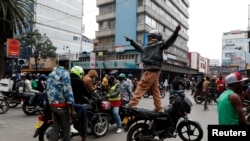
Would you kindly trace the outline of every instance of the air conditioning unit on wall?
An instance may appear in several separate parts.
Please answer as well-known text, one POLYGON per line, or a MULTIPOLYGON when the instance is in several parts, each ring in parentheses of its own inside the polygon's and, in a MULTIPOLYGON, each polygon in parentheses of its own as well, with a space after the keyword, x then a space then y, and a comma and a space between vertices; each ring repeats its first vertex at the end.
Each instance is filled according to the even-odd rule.
POLYGON ((21 65, 23 68, 28 67, 29 67, 29 63, 28 59, 24 59, 20 58, 19 60, 18 58, 18 65, 21 65))

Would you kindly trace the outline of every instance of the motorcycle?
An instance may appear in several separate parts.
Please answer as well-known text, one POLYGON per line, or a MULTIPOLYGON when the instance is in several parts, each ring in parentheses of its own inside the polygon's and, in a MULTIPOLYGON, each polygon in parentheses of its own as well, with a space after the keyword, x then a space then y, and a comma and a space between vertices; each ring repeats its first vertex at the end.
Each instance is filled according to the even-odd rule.
POLYGON ((183 94, 175 94, 173 102, 164 108, 164 113, 159 113, 147 109, 139 108, 135 109, 126 107, 126 116, 123 120, 125 127, 125 131, 127 131, 127 141, 137 140, 138 141, 148 141, 157 140, 162 141, 167 138, 176 138, 177 134, 183 141, 198 141, 202 140, 203 136, 203 131, 199 122, 188 119, 187 114, 191 112, 192 102, 183 94))
POLYGON ((184 90, 169 90, 169 95, 170 93, 169 98, 169 103, 172 104, 173 104, 173 103, 175 99, 176 95, 185 95, 184 90))
POLYGON ((24 97, 23 97, 19 95, 14 91, 9 91, 11 92, 2 92, 3 95, 7 97, 9 103, 9 107, 11 108, 15 108, 16 107, 20 104, 22 104, 24 97))
POLYGON ((8 97, 4 95, 5 93, 9 92, 10 88, 9 80, 7 79, 1 79, 0 82, 0 114, 2 114, 6 113, 9 109, 10 108, 9 105, 8 97))
MULTIPOLYGON (((88 104, 83 104, 86 109, 87 113, 88 123, 88 134, 92 134, 96 137, 100 137, 105 136, 109 128, 109 115, 106 113, 100 111, 100 108, 105 108, 107 109, 108 107, 105 102, 101 102, 101 106, 100 103, 101 100, 96 98, 92 99, 87 99, 86 97, 86 100, 90 103, 88 104)), ((35 139, 37 136, 39 141, 45 141, 50 139, 50 136, 52 128, 53 121, 52 120, 51 112, 49 108, 45 108, 43 112, 40 112, 37 123, 35 125, 36 130, 33 136, 35 139)), ((77 136, 80 135, 81 131, 81 126, 80 121, 81 123, 80 117, 79 119, 73 122, 72 125, 77 132, 71 131, 71 137, 77 136)), ((59 137, 62 138, 62 133, 63 131, 61 129, 59 137)), ((48 107, 50 106, 45 106, 48 107)))
POLYGON ((37 107, 39 107, 37 106, 44 107, 43 103, 44 99, 44 95, 46 94, 43 93, 36 93, 35 97, 31 105, 29 102, 30 97, 28 96, 29 97, 21 96, 22 100, 23 98, 22 108, 23 112, 27 115, 34 115, 42 109, 38 109, 37 107))
POLYGON ((243 107, 244 108, 246 109, 244 110, 243 110, 246 117, 247 122, 250 122, 250 100, 243 99, 245 100, 242 101, 243 107))
POLYGON ((2 94, 0 91, 0 114, 4 114, 5 113, 9 110, 10 106, 9 107, 8 97, 7 97, 3 95, 2 94))
MULTIPOLYGON (((198 104, 202 104, 205 100, 205 94, 204 96, 201 90, 198 91, 196 91, 194 97, 194 101, 198 104)), ((211 101, 215 101, 213 102, 217 103, 217 93, 216 89, 210 88, 209 87, 208 102, 211 103, 211 101)))

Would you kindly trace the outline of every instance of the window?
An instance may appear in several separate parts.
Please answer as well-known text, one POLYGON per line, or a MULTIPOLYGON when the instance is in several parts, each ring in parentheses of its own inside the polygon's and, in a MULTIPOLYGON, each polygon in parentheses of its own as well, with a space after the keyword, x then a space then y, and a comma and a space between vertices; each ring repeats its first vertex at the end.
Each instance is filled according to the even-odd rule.
POLYGON ((76 41, 80 40, 80 38, 75 36, 73 36, 73 40, 76 41))

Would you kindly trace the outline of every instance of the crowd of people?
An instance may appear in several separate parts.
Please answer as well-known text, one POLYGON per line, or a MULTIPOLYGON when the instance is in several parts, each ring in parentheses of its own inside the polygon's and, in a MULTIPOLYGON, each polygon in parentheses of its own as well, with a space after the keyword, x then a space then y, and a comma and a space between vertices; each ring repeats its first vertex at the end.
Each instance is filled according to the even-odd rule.
POLYGON ((108 73, 101 79, 97 80, 99 76, 96 70, 89 70, 86 74, 82 67, 78 66, 74 66, 67 72, 68 65, 61 65, 54 68, 52 72, 48 76, 47 83, 46 92, 48 99, 49 105, 52 109, 52 113, 53 121, 57 121, 53 125, 52 135, 52 140, 57 140, 58 138, 59 127, 62 127, 64 132, 64 139, 69 139, 70 122, 80 118, 82 122, 82 140, 85 141, 87 137, 87 123, 86 110, 83 104, 87 104, 85 98, 94 98, 96 94, 95 90, 99 88, 101 83, 101 94, 105 94, 105 98, 109 101, 112 112, 117 128, 116 133, 122 133, 122 119, 120 118, 119 111, 120 106, 127 104, 131 99, 133 95, 133 91, 137 84, 133 80, 133 74, 117 73, 108 73))
MULTIPOLYGON (((139 93, 142 88, 139 86, 146 82, 140 81, 136 81, 132 74, 118 73, 120 72, 106 74, 102 79, 98 78, 98 73, 94 70, 89 70, 86 74, 81 66, 74 66, 69 70, 64 66, 58 66, 53 69, 53 71, 48 75, 43 74, 37 75, 30 73, 19 73, 14 75, 9 79, 13 81, 13 89, 15 89, 14 85, 18 85, 19 81, 23 81, 25 86, 23 94, 30 97, 30 104, 33 100, 35 94, 47 94, 49 105, 51 109, 54 123, 53 126, 52 139, 57 140, 59 129, 61 126, 65 132, 64 137, 66 140, 70 138, 70 123, 78 118, 81 118, 82 123, 82 140, 85 141, 87 137, 87 118, 85 108, 82 104, 86 104, 84 97, 91 98, 94 96, 94 92, 98 87, 98 83, 101 84, 101 89, 105 94, 106 99, 109 101, 116 124, 117 128, 116 133, 122 133, 122 120, 119 114, 119 109, 121 105, 129 106, 132 108, 137 108, 129 105, 132 99, 136 98, 135 94, 139 93)), ((208 110, 208 106, 207 104, 209 101, 207 97, 213 89, 216 93, 218 114, 218 123, 224 125, 232 125, 247 124, 244 112, 242 106, 242 94, 245 94, 243 98, 250 99, 250 87, 242 85, 246 79, 243 79, 240 73, 234 72, 224 78, 221 74, 218 78, 214 77, 211 78, 207 76, 198 82, 193 78, 188 79, 177 75, 170 84, 166 78, 163 82, 158 82, 158 88, 161 84, 166 91, 169 89, 176 90, 182 90, 187 89, 191 90, 191 95, 196 95, 197 93, 201 93, 205 96, 204 106, 204 110, 208 110), (245 93, 241 93, 243 89, 245 93)))
MULTIPOLYGON (((95 90, 98 88, 98 84, 101 84, 101 90, 109 102, 112 109, 112 113, 116 123, 117 128, 116 133, 122 133, 122 120, 119 114, 119 108, 122 105, 132 108, 136 108, 143 94, 150 90, 153 97, 155 109, 155 112, 163 113, 164 111, 160 96, 159 86, 162 86, 166 91, 170 89, 175 90, 191 89, 191 95, 196 95, 197 93, 201 93, 205 96, 204 110, 208 110, 208 96, 212 88, 216 91, 217 97, 219 124, 246 124, 246 120, 242 108, 242 101, 240 96, 242 92, 242 85, 241 81, 244 81, 239 73, 235 72, 225 77, 225 80, 221 74, 218 79, 207 77, 198 82, 192 76, 190 79, 176 76, 170 84, 166 77, 162 83, 159 82, 161 63, 162 65, 162 53, 164 49, 168 49, 175 41, 181 28, 181 23, 179 23, 172 35, 168 39, 164 41, 160 32, 156 30, 151 31, 148 35, 148 43, 147 47, 143 47, 130 38, 125 36, 125 40, 129 42, 137 50, 143 54, 142 58, 143 66, 143 73, 140 79, 134 78, 132 74, 118 73, 120 72, 105 74, 103 78, 99 78, 100 83, 97 82, 98 74, 95 70, 89 70, 86 74, 81 66, 74 66, 69 69, 69 63, 59 64, 47 75, 43 74, 37 75, 30 73, 22 73, 13 75, 13 89, 15 89, 20 80, 24 81, 24 92, 23 94, 30 97, 30 103, 32 103, 35 94, 46 94, 48 104, 51 109, 53 122, 51 141, 57 141, 59 133, 60 127, 63 129, 63 137, 65 141, 70 141, 70 123, 79 118, 81 119, 82 129, 82 141, 87 141, 87 121, 86 110, 83 104, 86 104, 86 98, 92 99, 95 94, 95 90)), ((250 94, 250 87, 245 90, 250 94)))

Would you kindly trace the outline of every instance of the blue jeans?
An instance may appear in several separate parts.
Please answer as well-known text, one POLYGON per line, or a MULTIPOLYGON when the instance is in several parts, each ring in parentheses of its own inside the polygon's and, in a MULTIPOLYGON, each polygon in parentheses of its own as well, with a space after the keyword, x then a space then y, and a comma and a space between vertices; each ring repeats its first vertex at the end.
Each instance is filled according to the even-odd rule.
POLYGON ((120 119, 119 111, 119 107, 113 107, 112 109, 112 113, 117 126, 117 128, 121 128, 122 126, 121 117, 120 119))
POLYGON ((77 117, 80 120, 82 129, 80 130, 82 130, 82 134, 81 136, 85 138, 87 137, 87 130, 88 122, 87 115, 84 105, 80 104, 73 104, 74 110, 76 111, 77 117))

